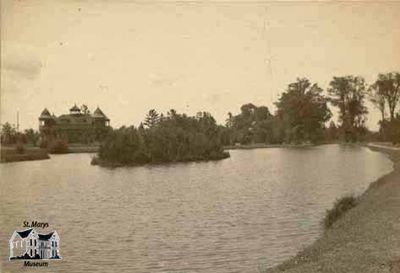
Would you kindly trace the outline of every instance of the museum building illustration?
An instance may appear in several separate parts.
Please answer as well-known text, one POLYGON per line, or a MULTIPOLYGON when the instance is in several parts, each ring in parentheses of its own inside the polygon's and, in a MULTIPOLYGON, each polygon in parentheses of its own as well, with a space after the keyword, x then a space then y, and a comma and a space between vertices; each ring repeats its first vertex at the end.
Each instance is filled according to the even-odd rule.
POLYGON ((45 234, 41 234, 37 232, 34 228, 30 228, 22 231, 14 231, 9 241, 10 251, 10 260, 19 259, 40 259, 44 260, 51 259, 61 259, 60 252, 60 238, 57 232, 55 231, 45 234))

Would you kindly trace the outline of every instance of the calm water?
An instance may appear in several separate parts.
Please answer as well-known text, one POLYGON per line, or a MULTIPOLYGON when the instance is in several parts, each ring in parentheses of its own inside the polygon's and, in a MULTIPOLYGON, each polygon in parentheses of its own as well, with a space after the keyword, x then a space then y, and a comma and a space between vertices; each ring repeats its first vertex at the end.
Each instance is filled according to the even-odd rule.
POLYGON ((0 165, 1 181, 0 272, 21 272, 23 266, 21 261, 8 262, 8 241, 14 229, 22 229, 22 222, 36 220, 50 223, 50 230, 57 230, 61 239, 61 261, 50 261, 48 268, 34 269, 43 272, 188 272, 258 272, 260 268, 274 265, 295 254, 304 246, 313 242, 321 232, 321 221, 326 209, 331 207, 336 198, 350 193, 361 194, 375 179, 392 170, 392 164, 384 155, 359 147, 342 147, 336 144, 302 149, 285 149, 281 148, 231 151, 231 158, 216 162, 191 163, 162 166, 111 169, 106 169, 89 165, 91 154, 75 154, 52 156, 52 160, 4 164, 0 165))

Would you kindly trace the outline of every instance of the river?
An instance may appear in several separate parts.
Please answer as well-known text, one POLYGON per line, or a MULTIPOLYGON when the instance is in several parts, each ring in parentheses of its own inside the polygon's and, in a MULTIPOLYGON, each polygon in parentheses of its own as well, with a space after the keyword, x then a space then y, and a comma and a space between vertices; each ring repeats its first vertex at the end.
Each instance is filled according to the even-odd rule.
POLYGON ((392 170, 392 162, 384 155, 359 146, 325 145, 305 148, 278 148, 230 151, 232 157, 220 161, 189 163, 110 169, 90 165, 91 154, 53 155, 50 160, 0 164, 1 179, 0 272, 20 272, 23 268, 23 261, 8 261, 9 246, 8 242, 14 230, 23 230, 23 221, 37 221, 50 223, 45 231, 37 228, 38 233, 56 230, 61 238, 60 253, 63 259, 58 261, 49 261, 48 267, 37 269, 43 272, 172 272, 177 273, 208 272, 212 273, 255 272, 280 263, 317 239, 322 231, 321 221, 327 209, 331 208, 335 199, 347 194, 360 194, 366 190, 371 182, 392 170))

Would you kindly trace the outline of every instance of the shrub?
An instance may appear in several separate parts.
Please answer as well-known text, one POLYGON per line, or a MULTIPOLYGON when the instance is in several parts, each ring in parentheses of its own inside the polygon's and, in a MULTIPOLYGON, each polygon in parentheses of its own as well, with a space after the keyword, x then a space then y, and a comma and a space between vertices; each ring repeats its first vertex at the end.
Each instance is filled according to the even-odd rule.
POLYGON ((15 148, 16 152, 19 154, 23 154, 25 152, 25 148, 22 143, 17 143, 16 147, 15 148))
POLYGON ((336 201, 333 208, 327 211, 326 215, 324 219, 324 225, 326 229, 330 228, 333 224, 335 222, 345 213, 352 208, 356 206, 357 202, 356 198, 353 196, 346 196, 336 200, 336 201))
POLYGON ((62 139, 54 139, 48 146, 48 151, 51 153, 55 154, 68 153, 69 149, 66 141, 62 139))
POLYGON ((39 147, 43 149, 47 148, 48 146, 48 141, 45 139, 41 139, 39 142, 39 147))
POLYGON ((100 160, 99 159, 99 158, 95 156, 96 157, 92 157, 91 164, 92 165, 99 165, 100 160))

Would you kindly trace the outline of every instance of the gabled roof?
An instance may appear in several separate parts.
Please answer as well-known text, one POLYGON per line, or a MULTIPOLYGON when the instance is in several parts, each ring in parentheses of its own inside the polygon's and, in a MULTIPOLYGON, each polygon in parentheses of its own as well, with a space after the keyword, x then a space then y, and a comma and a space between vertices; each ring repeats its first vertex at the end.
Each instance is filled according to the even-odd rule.
POLYGON ((42 112, 40 116, 40 118, 51 118, 51 115, 48 109, 46 107, 42 112))
POLYGON ((31 233, 33 229, 32 228, 22 231, 17 231, 17 232, 21 238, 26 238, 31 233))
POLYGON ((78 107, 77 107, 76 103, 70 110, 71 111, 75 111, 73 112, 78 111, 80 112, 80 108, 78 107))
POLYGON ((44 240, 45 241, 50 239, 54 233, 55 232, 50 232, 52 233, 44 234, 38 234, 40 240, 44 240))
POLYGON ((109 120, 108 118, 102 111, 99 107, 97 107, 93 114, 93 117, 96 118, 103 118, 107 120, 109 120))
POLYGON ((94 115, 105 116, 105 115, 99 107, 98 106, 94 112, 94 115))

